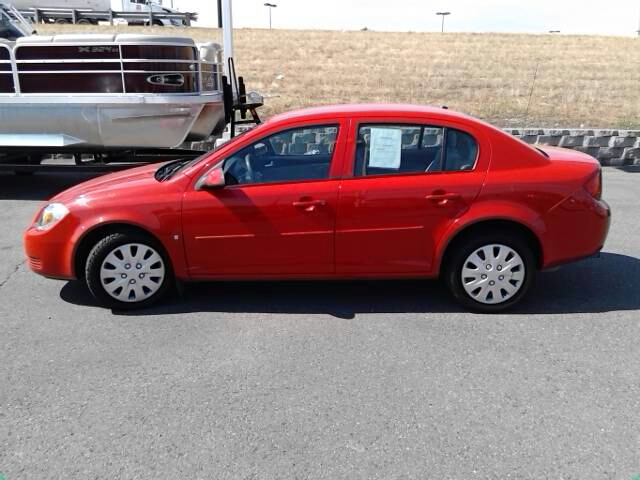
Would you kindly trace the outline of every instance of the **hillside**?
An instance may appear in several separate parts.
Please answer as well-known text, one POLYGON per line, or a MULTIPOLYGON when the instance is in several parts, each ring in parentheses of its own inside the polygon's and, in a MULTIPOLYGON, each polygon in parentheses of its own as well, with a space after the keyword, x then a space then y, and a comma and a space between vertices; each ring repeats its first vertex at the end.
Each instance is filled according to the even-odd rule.
MULTIPOLYGON (((301 106, 349 102, 403 102, 445 105, 486 119, 502 126, 533 125, 551 127, 597 126, 619 128, 640 128, 640 39, 618 37, 455 33, 408 33, 268 30, 243 30, 235 32, 237 70, 247 79, 250 88, 260 91, 266 98, 264 116, 301 106)), ((217 30, 187 28, 170 30, 177 35, 189 35, 200 41, 219 38, 217 30)), ((88 27, 48 25, 39 27, 40 33, 107 30, 112 27, 88 27)), ((167 29, 153 28, 142 31, 167 34, 167 29)), ((116 29, 129 32, 141 29, 123 26, 116 29)))

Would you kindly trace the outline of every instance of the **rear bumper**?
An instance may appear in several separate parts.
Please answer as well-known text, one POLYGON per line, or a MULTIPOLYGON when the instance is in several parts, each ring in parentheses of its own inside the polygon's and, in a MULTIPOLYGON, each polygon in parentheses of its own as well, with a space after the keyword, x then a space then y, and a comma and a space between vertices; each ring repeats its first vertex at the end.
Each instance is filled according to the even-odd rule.
POLYGON ((579 191, 560 204, 545 216, 545 223, 548 227, 543 237, 543 261, 541 267, 545 269, 580 260, 597 255, 604 246, 611 225, 611 211, 609 206, 605 201, 595 199, 585 191, 579 191))

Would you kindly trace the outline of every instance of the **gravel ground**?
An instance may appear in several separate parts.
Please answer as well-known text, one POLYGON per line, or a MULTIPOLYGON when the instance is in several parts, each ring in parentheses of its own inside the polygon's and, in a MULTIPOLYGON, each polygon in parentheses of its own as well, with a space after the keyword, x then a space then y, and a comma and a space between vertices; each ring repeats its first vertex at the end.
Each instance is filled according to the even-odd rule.
POLYGON ((633 479, 640 471, 640 211, 640 171, 605 169, 605 194, 615 217, 603 256, 540 275, 527 301, 518 309, 506 315, 475 315, 460 311, 437 281, 198 284, 188 289, 186 297, 164 306, 128 315, 97 308, 81 285, 44 279, 28 271, 23 261, 20 236, 41 199, 82 177, 43 175, 28 177, 0 176, 0 477, 9 480, 27 478, 350 479, 633 479))

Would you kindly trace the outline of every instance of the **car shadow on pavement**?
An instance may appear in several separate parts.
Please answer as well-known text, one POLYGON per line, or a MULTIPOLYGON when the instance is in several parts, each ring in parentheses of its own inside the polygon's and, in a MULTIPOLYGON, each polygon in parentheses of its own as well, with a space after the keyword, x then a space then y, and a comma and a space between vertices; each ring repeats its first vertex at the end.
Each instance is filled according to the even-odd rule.
POLYGON ((640 165, 624 165, 626 166, 615 167, 619 170, 629 173, 640 173, 640 165))
MULTIPOLYGON (((453 301, 441 282, 422 280, 396 280, 392 281, 219 282, 188 284, 182 298, 173 298, 157 307, 141 310, 112 312, 119 315, 146 316, 201 312, 240 313, 320 314, 328 314, 339 318, 350 319, 361 313, 443 313, 464 311, 453 301)), ((604 253, 600 258, 588 259, 554 271, 540 273, 527 298, 522 304, 507 313, 513 315, 578 313, 593 313, 615 311, 640 310, 640 259, 620 254, 604 253)), ((65 302, 79 305, 96 306, 95 302, 81 282, 69 282, 62 289, 60 295, 65 302)))
POLYGON ((76 173, 78 172, 68 173, 39 172, 34 174, 24 175, 16 175, 9 173, 0 173, 0 200, 45 200, 66 189, 96 176, 98 174, 76 173))

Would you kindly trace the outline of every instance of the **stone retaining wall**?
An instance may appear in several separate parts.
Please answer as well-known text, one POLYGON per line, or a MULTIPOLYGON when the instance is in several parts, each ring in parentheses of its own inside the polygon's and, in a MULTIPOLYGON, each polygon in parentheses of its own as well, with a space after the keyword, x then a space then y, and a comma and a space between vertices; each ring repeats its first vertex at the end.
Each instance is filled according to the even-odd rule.
POLYGON ((602 165, 611 166, 640 165, 640 130, 583 129, 527 129, 504 129, 509 133, 521 139, 530 144, 550 145, 574 149, 588 154, 598 159, 602 165))

